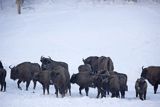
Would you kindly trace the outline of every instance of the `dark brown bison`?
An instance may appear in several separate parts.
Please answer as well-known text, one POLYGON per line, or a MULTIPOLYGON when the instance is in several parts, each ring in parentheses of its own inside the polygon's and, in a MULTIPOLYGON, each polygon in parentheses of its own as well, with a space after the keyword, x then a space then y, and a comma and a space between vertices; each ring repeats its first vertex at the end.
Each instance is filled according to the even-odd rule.
POLYGON ((127 75, 122 73, 119 73, 114 71, 114 75, 115 74, 118 76, 120 87, 121 98, 125 98, 125 91, 128 91, 127 80, 127 75))
POLYGON ((114 74, 111 74, 108 79, 109 83, 108 81, 109 86, 109 90, 112 94, 111 97, 119 97, 120 85, 119 79, 118 75, 114 74))
POLYGON ((102 56, 98 58, 98 71, 105 70, 109 71, 113 71, 114 69, 113 61, 112 61, 110 57, 108 57, 102 56))
POLYGON ((94 77, 94 83, 95 87, 97 87, 98 92, 97 97, 98 99, 100 94, 101 94, 101 98, 106 97, 106 93, 107 91, 109 95, 109 78, 110 74, 106 72, 109 72, 107 71, 101 71, 101 74, 100 71, 97 75, 96 73, 94 77))
POLYGON ((154 94, 156 94, 158 88, 158 84, 160 84, 160 66, 150 66, 146 68, 143 68, 142 66, 142 70, 141 77, 142 77, 148 80, 151 85, 154 86, 154 94))
POLYGON ((95 56, 91 56, 85 59, 83 59, 84 64, 90 64, 91 68, 93 73, 96 74, 98 70, 98 58, 100 57, 95 56))
POLYGON ((90 87, 94 86, 93 85, 94 79, 94 75, 92 75, 88 72, 80 72, 76 74, 74 74, 72 75, 70 81, 73 85, 74 84, 77 83, 75 84, 79 85, 79 92, 81 96, 82 94, 81 90, 84 89, 85 89, 86 95, 87 96, 88 96, 89 88, 90 87))
MULTIPOLYGON (((26 89, 27 91, 31 80, 33 80, 33 77, 34 73, 42 71, 41 70, 41 69, 38 63, 24 62, 19 64, 18 65, 13 67, 14 68, 8 67, 11 69, 11 73, 10 78, 14 80, 18 79, 17 86, 18 84, 18 88, 22 90, 21 86, 20 88, 20 84, 23 80, 23 82, 26 82, 26 89)), ((36 86, 36 81, 32 81, 34 82, 34 90, 36 86)))
POLYGON ((147 87, 147 83, 144 78, 141 78, 137 79, 137 80, 135 84, 136 96, 136 97, 140 96, 138 97, 142 100, 146 100, 147 87))
POLYGON ((63 98, 69 89, 69 93, 71 96, 71 88, 70 79, 70 75, 68 71, 68 69, 67 71, 64 67, 60 66, 56 66, 56 68, 55 66, 53 70, 52 68, 51 75, 51 79, 54 85, 55 85, 56 93, 57 98, 58 96, 58 91, 62 96, 63 98))
POLYGON ((0 78, 1 90, 0 91, 6 91, 6 81, 5 80, 7 72, 6 71, 3 67, 1 60, 0 63, 0 78))
POLYGON ((40 82, 42 84, 43 90, 43 94, 45 94, 45 90, 46 88, 49 95, 49 86, 51 83, 51 79, 50 75, 51 71, 45 70, 43 71, 42 71, 35 73, 33 79, 36 81, 40 82))

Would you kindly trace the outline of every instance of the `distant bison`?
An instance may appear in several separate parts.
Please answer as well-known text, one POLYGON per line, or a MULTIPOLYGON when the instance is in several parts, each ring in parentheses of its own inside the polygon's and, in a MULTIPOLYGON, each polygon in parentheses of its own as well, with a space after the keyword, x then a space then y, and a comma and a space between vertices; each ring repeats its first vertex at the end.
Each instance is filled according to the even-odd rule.
POLYGON ((42 84, 43 90, 43 94, 45 94, 45 90, 46 88, 49 95, 49 85, 51 84, 51 80, 50 75, 51 71, 45 70, 43 71, 41 71, 34 74, 33 79, 36 81, 40 82, 42 84))
POLYGON ((109 89, 112 94, 111 97, 119 97, 120 85, 120 83, 118 75, 113 73, 113 75, 112 73, 109 77, 109 89))
POLYGON ((74 74, 72 75, 70 81, 70 82, 74 84, 75 82, 78 86, 79 84, 79 92, 81 96, 82 94, 81 90, 84 89, 85 89, 86 95, 87 96, 88 96, 89 88, 90 87, 94 86, 93 85, 94 79, 94 75, 92 75, 88 72, 80 72, 76 74, 74 74))
POLYGON ((138 78, 135 84, 136 96, 136 97, 140 96, 138 97, 142 100, 146 100, 147 87, 147 83, 144 78, 140 78, 139 80, 138 78))
POLYGON ((52 60, 49 56, 49 58, 42 57, 42 55, 40 60, 42 63, 41 67, 43 71, 44 70, 50 70, 51 72, 51 80, 53 81, 53 85, 54 83, 56 90, 56 94, 58 98, 58 90, 62 96, 63 98, 68 90, 69 90, 70 96, 71 94, 71 89, 70 80, 70 76, 68 66, 68 64, 64 62, 56 61, 52 60))
POLYGON ((118 76, 119 80, 120 88, 121 98, 125 98, 125 91, 128 91, 127 80, 127 75, 122 73, 119 73, 114 71, 114 75, 115 74, 118 76))
POLYGON ((1 90, 0 91, 6 91, 6 80, 5 82, 6 75, 6 71, 3 67, 1 60, 0 63, 0 78, 1 90))
POLYGON ((156 94, 158 88, 158 84, 160 84, 160 66, 150 66, 146 68, 143 68, 142 66, 142 70, 141 77, 142 77, 148 80, 151 85, 154 86, 154 94, 156 94))
POLYGON ((110 73, 109 75, 108 71, 102 71, 97 74, 95 74, 94 79, 94 84, 96 88, 97 86, 98 92, 97 97, 98 99, 100 94, 101 94, 101 98, 106 97, 106 93, 107 91, 109 95, 109 79, 110 73))
POLYGON ((60 66, 55 66, 57 67, 53 67, 55 68, 51 70, 51 79, 54 85, 55 85, 56 93, 57 98, 58 96, 58 91, 62 96, 63 98, 69 89, 69 93, 71 96, 71 88, 70 79, 70 75, 68 71, 68 69, 67 71, 64 67, 60 66))
MULTIPOLYGON (((14 68, 8 67, 11 69, 11 73, 10 78, 14 80, 18 79, 18 83, 17 81, 18 88, 22 90, 21 86, 20 88, 20 84, 23 80, 23 82, 26 82, 26 89, 27 91, 31 80, 33 80, 33 77, 34 73, 42 71, 41 70, 40 65, 38 63, 24 62, 22 63, 19 64, 19 65, 12 67, 14 68)), ((36 86, 36 81, 32 81, 34 82, 34 90, 36 86)))

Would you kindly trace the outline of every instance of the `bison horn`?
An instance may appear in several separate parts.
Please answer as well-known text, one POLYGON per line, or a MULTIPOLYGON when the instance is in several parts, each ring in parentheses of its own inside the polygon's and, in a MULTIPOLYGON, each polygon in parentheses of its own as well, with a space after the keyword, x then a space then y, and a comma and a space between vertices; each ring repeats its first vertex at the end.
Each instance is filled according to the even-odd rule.
POLYGON ((9 68, 12 69, 11 65, 10 64, 9 68))
POLYGON ((142 72, 144 70, 144 66, 142 66, 142 72))
POLYGON ((45 57, 41 56, 41 60, 42 59, 45 57))

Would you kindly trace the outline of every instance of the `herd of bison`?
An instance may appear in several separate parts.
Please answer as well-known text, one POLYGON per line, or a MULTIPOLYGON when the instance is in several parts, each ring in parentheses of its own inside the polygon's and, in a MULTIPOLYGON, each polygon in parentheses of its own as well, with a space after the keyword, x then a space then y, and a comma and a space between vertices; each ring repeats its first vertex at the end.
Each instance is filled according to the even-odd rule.
MULTIPOLYGON (((88 97, 89 87, 96 88, 97 88, 98 92, 97 93, 97 98, 102 97, 106 97, 106 93, 107 94, 111 93, 111 97, 118 97, 125 98, 125 91, 128 91, 127 80, 127 75, 123 73, 119 73, 115 71, 114 72, 114 67, 112 59, 110 57, 100 56, 102 57, 92 56, 87 57, 89 58, 83 59, 84 65, 80 65, 78 68, 78 73, 74 74, 70 77, 69 69, 68 68, 68 64, 64 62, 55 61, 53 60, 49 57, 47 58, 42 56, 40 59, 41 63, 41 67, 38 63, 25 62, 21 63, 16 66, 13 67, 9 66, 11 70, 10 78, 14 80, 18 79, 17 84, 18 87, 21 91, 22 89, 20 85, 21 82, 26 82, 26 89, 27 91, 31 81, 32 80, 34 84, 34 90, 36 87, 36 83, 37 81, 42 84, 43 90, 43 94, 45 94, 45 90, 47 90, 48 95, 49 93, 49 87, 50 85, 54 85, 55 89, 55 93, 58 98, 58 92, 62 97, 66 96, 64 95, 69 92, 69 95, 71 95, 71 83, 79 85, 79 94, 82 94, 80 90, 85 89, 86 95, 88 97)), ((135 87, 136 97, 138 97, 138 95, 141 100, 146 100, 147 87, 147 83, 145 80, 146 78, 153 87, 154 85, 154 93, 155 95, 158 87, 158 84, 160 84, 160 66, 150 66, 146 68, 142 68, 141 78, 140 76, 135 83, 135 87)), ((0 60, 0 77, 1 91, 6 91, 6 80, 5 82, 6 75, 6 71, 3 66, 2 62, 0 60)))

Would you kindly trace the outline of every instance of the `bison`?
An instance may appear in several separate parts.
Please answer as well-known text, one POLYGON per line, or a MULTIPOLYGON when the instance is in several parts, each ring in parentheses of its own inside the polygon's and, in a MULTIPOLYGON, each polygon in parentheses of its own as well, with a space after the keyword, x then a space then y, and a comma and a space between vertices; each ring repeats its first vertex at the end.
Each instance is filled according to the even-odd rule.
MULTIPOLYGON (((18 65, 13 67, 14 68, 8 67, 11 69, 11 73, 10 78, 14 80, 18 79, 18 80, 17 84, 19 89, 22 90, 21 86, 20 88, 20 84, 23 80, 23 82, 26 82, 26 89, 27 91, 31 80, 33 80, 33 77, 34 73, 42 71, 41 70, 40 65, 38 63, 24 62, 19 64, 18 65)), ((34 90, 36 86, 36 81, 32 81, 34 82, 34 90)))
POLYGON ((7 72, 6 71, 3 67, 1 60, 0 63, 0 78, 1 90, 0 91, 6 91, 6 81, 5 80, 7 72))
POLYGON ((135 84, 136 96, 137 98, 138 96, 139 94, 139 98, 142 100, 146 100, 147 87, 147 83, 144 78, 140 77, 142 78, 137 79, 135 84))
POLYGON ((43 94, 45 94, 45 90, 46 88, 49 95, 49 86, 51 83, 51 79, 50 75, 51 71, 45 70, 43 71, 41 71, 34 74, 33 79, 36 81, 40 82, 42 84, 43 90, 43 94))
POLYGON ((119 73, 114 71, 114 75, 115 74, 118 76, 120 87, 121 98, 125 98, 125 91, 128 91, 127 80, 127 75, 122 73, 119 73))
POLYGON ((112 94, 111 97, 119 97, 120 86, 119 79, 118 75, 114 74, 111 74, 108 79, 109 89, 109 90, 112 94))
POLYGON ((89 88, 90 87, 94 86, 93 85, 94 79, 94 75, 93 75, 88 72, 80 72, 76 74, 74 74, 72 75, 70 81, 72 84, 76 84, 75 83, 81 87, 79 87, 79 91, 80 95, 82 95, 81 90, 84 89, 85 89, 86 95, 87 96, 88 96, 89 88))
POLYGON ((66 71, 66 70, 64 67, 60 66, 55 66, 57 67, 53 67, 55 68, 51 70, 51 74, 49 75, 51 75, 51 79, 54 85, 55 85, 56 93, 57 98, 58 96, 58 90, 59 92, 62 96, 63 98, 69 89, 69 93, 71 96, 71 88, 70 79, 70 75, 68 71, 66 71))
POLYGON ((107 91, 109 95, 109 86, 108 81, 109 83, 109 78, 107 78, 111 75, 109 73, 105 73, 109 71, 107 71, 101 71, 101 73, 97 74, 95 74, 94 81, 95 88, 96 86, 98 91, 97 97, 98 99, 100 94, 101 94, 101 98, 106 97, 106 93, 107 91))
POLYGON ((160 66, 150 66, 146 68, 143 68, 142 66, 142 70, 141 77, 142 77, 148 80, 151 85, 154 86, 154 94, 156 94, 158 88, 158 84, 160 84, 160 66))

